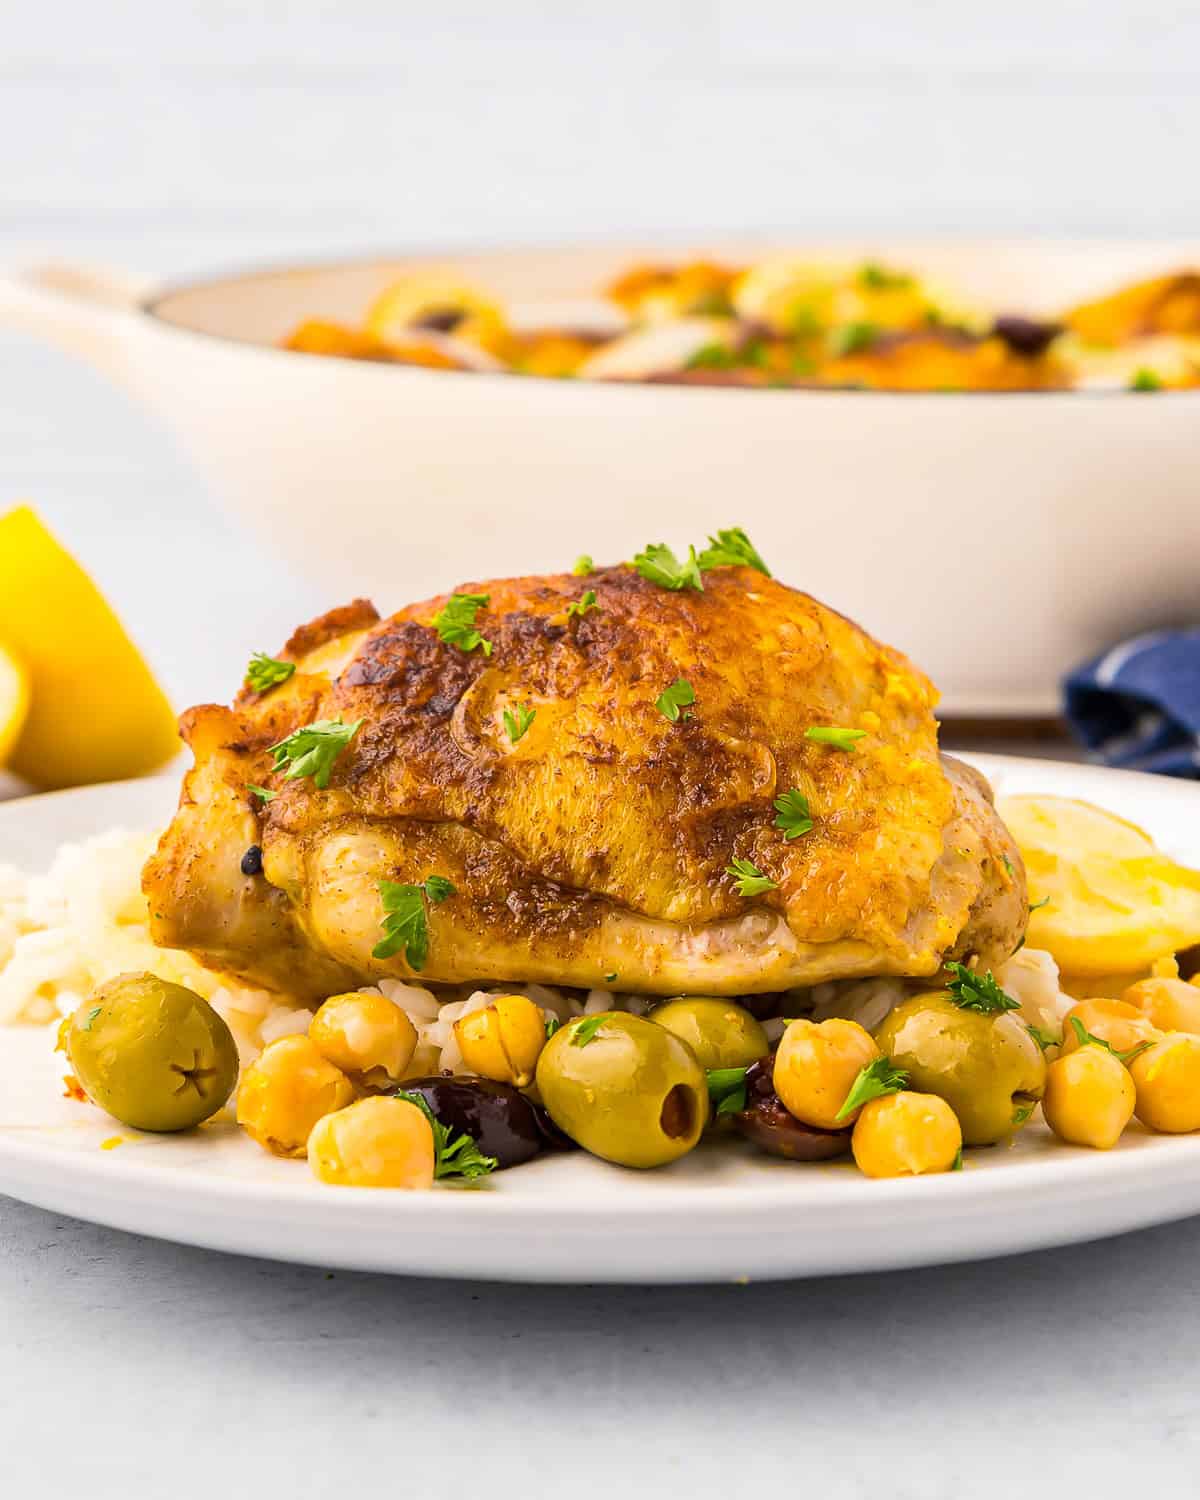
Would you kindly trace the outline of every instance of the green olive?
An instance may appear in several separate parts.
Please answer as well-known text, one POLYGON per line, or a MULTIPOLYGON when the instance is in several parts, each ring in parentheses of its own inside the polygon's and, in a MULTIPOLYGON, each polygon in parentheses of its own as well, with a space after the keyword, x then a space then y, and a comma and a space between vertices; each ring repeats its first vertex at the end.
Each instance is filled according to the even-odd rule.
POLYGON ((238 1073, 238 1056, 233 1036, 223 1019, 195 992, 147 973, 128 973, 104 983, 73 1014, 66 1028, 65 1048, 75 1074, 89 1099, 125 1125, 146 1131, 173 1132, 193 1127, 220 1110, 232 1092, 238 1073))
POLYGON ((664 1027, 622 1012, 573 1020, 555 1032, 539 1056, 536 1079, 541 1098, 554 1123, 589 1152, 620 1165, 645 1168, 667 1164, 694 1148, 707 1122, 709 1106, 704 1072, 690 1048, 664 1027))
POLYGON ((966 1146, 988 1145, 1010 1136, 1025 1123, 1045 1088, 1046 1066, 1043 1054, 1024 1023, 1014 1012, 991 1015, 960 1008, 945 991, 922 993, 899 1004, 874 1033, 879 1047, 896 1065, 909 1071, 911 1089, 941 1096, 951 1106, 959 1120, 966 1146))
POLYGON ((648 1019, 671 1032, 687 1044, 705 1070, 748 1066, 769 1051, 769 1043, 763 1026, 746 1010, 729 999, 683 996, 659 1006, 649 1013, 648 1019))

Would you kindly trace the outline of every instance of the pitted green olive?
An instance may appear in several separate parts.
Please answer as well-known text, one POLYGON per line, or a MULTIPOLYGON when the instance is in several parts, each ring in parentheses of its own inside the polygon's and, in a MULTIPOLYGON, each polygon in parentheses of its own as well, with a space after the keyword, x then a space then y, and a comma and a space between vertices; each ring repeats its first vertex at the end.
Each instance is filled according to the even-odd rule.
POLYGON ((687 1044, 705 1070, 748 1066, 768 1051, 769 1045, 763 1026, 746 1010, 731 1000, 685 996, 662 1004, 649 1013, 648 1019, 671 1032, 687 1044))
POLYGON ((127 1126, 153 1132, 176 1132, 198 1124, 224 1106, 238 1077, 238 1051, 228 1026, 205 999, 185 987, 162 980, 149 973, 129 973, 108 981, 77 1009, 65 1029, 65 1049, 78 1082, 92 1101, 127 1126))
POLYGON ((876 1030, 875 1041, 894 1064, 908 1071, 911 1090, 939 1095, 951 1106, 961 1123, 964 1145, 988 1145, 1012 1135, 1028 1119, 1045 1088, 1046 1066, 1042 1051, 1017 1013, 1009 1012, 993 1015, 961 1009, 945 991, 923 993, 899 1004, 876 1030))
POLYGON ((709 1105, 704 1071, 689 1047, 664 1027, 622 1012, 573 1020, 554 1033, 538 1060, 536 1079, 542 1102, 556 1125, 589 1152, 621 1165, 644 1168, 667 1164, 694 1148, 707 1122, 709 1105))

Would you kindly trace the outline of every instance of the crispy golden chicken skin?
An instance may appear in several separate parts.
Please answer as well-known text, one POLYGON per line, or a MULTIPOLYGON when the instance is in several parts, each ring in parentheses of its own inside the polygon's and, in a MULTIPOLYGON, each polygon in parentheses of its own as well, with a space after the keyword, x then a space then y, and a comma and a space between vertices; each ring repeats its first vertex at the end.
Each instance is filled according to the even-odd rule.
POLYGON ((254 983, 313 998, 382 977, 412 975, 403 952, 380 960, 381 880, 417 884, 436 874, 453 882, 454 894, 427 907, 429 946, 421 976, 429 981, 537 981, 667 994, 765 992, 842 977, 934 974, 950 957, 995 963, 1017 947, 1028 914, 1022 861, 979 774, 939 756, 932 684, 903 657, 820 603, 747 567, 706 571, 703 591, 670 592, 622 566, 590 574, 496 580, 463 588, 490 598, 475 622, 492 653, 443 642, 432 624, 445 595, 382 619, 362 600, 298 630, 282 653, 297 672, 262 695, 244 689, 232 708, 196 707, 181 722, 197 763, 185 780, 179 810, 144 874, 155 938, 254 983), (335 763, 327 789, 274 772, 270 747, 301 726, 339 717, 362 725, 335 763), (813 828, 789 839, 773 802, 793 789, 808 799, 813 828), (673 723, 656 701, 681 677, 696 699, 673 723), (730 865, 746 860, 774 884, 757 894, 741 895, 730 865), (806 731, 830 726, 866 731, 849 751, 808 737, 806 731), (515 743, 504 720, 520 706, 536 715, 515 743), (242 874, 243 855, 259 845, 262 872, 242 874), (568 614, 588 589, 596 606, 568 614), (264 805, 250 784, 278 794, 264 805))

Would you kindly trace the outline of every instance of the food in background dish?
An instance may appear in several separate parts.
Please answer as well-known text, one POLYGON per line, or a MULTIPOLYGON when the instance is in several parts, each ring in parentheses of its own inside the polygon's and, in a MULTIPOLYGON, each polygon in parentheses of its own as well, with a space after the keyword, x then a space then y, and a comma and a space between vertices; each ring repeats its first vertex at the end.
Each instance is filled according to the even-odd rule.
POLYGON ((1012 308, 983 308, 907 269, 870 261, 846 267, 781 253, 742 267, 703 261, 633 266, 604 289, 612 316, 592 326, 540 326, 511 317, 497 300, 451 276, 424 274, 399 279, 381 292, 359 328, 312 320, 302 323, 282 343, 294 351, 454 370, 499 372, 556 378, 756 388, 822 388, 941 392, 1089 389, 1126 389, 1143 392, 1200 385, 1200 272, 1183 271, 1150 279, 1046 319, 1012 308))
POLYGON ((179 752, 175 715, 141 655, 94 584, 28 508, 20 507, 0 517, 0 763, 38 787, 50 789, 136 776, 157 769, 179 752), (20 677, 6 688, 5 663, 11 658, 20 677))
POLYGON ((403 1189, 478 1180, 572 1145, 619 1166, 648 1170, 739 1139, 793 1164, 850 1156, 868 1178, 954 1173, 963 1152, 1013 1138, 1046 1099, 1045 1122, 1067 1143, 1107 1150, 1135 1117, 1166 1134, 1200 1129, 1200 988, 1180 979, 1178 957, 1200 942, 1199 878, 1166 860, 1139 829, 1088 805, 1055 798, 1013 798, 1010 833, 982 776, 938 755, 933 688, 907 660, 813 600, 776 582, 745 532, 732 528, 683 556, 655 543, 618 567, 472 585, 382 620, 361 600, 300 629, 278 655, 254 653, 234 707, 194 709, 183 722, 197 762, 137 894, 135 842, 112 837, 62 856, 63 870, 40 885, 0 870, 0 1013, 39 1021, 63 1012, 72 1088, 138 1129, 183 1129, 217 1112, 242 1064, 235 1116, 249 1136, 278 1157, 306 1157, 323 1183, 403 1189), (1125 977, 1110 996, 1076 1001, 1061 982, 1054 954, 1125 977), (1039 930, 1053 951, 1025 945, 1039 930))

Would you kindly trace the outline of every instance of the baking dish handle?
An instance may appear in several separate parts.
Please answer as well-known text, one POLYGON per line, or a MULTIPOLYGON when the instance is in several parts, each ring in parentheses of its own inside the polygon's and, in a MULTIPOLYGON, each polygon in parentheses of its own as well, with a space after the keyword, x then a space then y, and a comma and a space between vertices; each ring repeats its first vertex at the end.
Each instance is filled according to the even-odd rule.
POLYGON ((155 286, 151 278, 100 268, 50 263, 17 269, 0 268, 0 327, 13 328, 46 339, 103 368, 109 368, 135 322, 139 305, 155 286))

